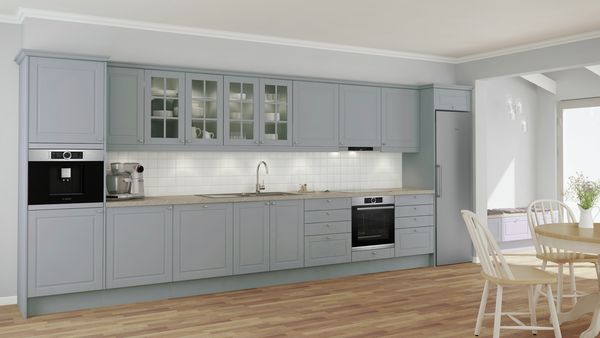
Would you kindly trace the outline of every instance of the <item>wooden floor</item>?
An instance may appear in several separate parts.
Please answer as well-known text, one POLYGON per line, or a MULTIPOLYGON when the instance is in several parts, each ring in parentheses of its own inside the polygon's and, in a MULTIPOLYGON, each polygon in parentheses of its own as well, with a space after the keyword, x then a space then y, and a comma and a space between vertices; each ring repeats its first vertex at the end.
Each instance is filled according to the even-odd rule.
MULTIPOLYGON (((472 263, 451 266, 397 271, 215 294, 125 305, 41 316, 23 320, 14 305, 0 307, 0 337, 242 337, 416 337, 471 337, 483 283, 479 275, 480 267, 472 263)), ((509 288, 505 294, 505 308, 522 309, 526 306, 526 289, 509 288)), ((575 337, 587 327, 592 316, 588 315, 578 321, 567 323, 562 327, 563 337, 575 337)), ((592 291, 596 290, 596 280, 579 277, 579 289, 592 291)), ((547 306, 540 302, 538 310, 540 324, 547 324, 547 306)), ((504 331, 503 337, 532 337, 530 332, 504 331)), ((491 336, 491 318, 485 320, 481 337, 491 336)), ((593 276, 593 267, 582 268, 583 277, 593 276)), ((540 332, 537 337, 553 337, 551 332, 540 332)), ((513 261, 527 262, 536 260, 512 257, 513 261)), ((488 305, 488 312, 493 310, 493 295, 488 305)))

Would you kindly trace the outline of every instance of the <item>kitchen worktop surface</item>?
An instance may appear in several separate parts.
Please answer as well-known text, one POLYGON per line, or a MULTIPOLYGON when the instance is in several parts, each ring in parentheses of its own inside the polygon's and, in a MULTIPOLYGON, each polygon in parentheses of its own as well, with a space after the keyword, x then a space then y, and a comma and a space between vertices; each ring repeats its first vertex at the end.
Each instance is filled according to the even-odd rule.
POLYGON ((210 197, 191 195, 157 196, 152 196, 141 199, 118 201, 107 201, 106 207, 110 208, 115 207, 142 206, 171 205, 194 204, 222 203, 241 202, 264 201, 305 199, 334 198, 355 197, 376 195, 387 196, 401 195, 422 194, 434 194, 433 190, 413 188, 392 188, 388 189, 369 189, 357 191, 316 191, 301 193, 294 193, 290 195, 266 196, 250 196, 228 197, 210 197))

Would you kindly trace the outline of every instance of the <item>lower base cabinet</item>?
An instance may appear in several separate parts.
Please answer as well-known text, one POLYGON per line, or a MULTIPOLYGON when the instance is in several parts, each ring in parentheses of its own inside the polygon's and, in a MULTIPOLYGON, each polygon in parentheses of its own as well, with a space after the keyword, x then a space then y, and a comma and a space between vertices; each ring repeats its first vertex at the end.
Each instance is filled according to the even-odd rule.
POLYGON ((434 251, 434 227, 421 227, 417 228, 395 229, 395 257, 417 255, 433 253, 434 251))
POLYGON ((33 297, 95 290, 103 288, 104 275, 103 257, 104 239, 104 213, 103 208, 86 208, 84 209, 69 209, 29 211, 28 216, 28 296, 33 297))
POLYGON ((352 254, 352 262, 363 261, 382 259, 394 257, 394 248, 384 248, 382 249, 367 250, 353 251, 352 254))
POLYGON ((331 234, 327 235, 305 236, 305 266, 314 266, 331 264, 346 263, 351 261, 351 233, 345 233, 343 234, 331 234))
POLYGON ((173 245, 173 279, 176 281, 232 275, 233 271, 233 206, 230 202, 223 204, 185 205, 174 206, 173 245))
POLYGON ((172 206, 154 206, 150 207, 133 207, 111 208, 107 209, 106 236, 107 245, 106 262, 106 288, 113 288, 160 283, 172 281, 172 206))

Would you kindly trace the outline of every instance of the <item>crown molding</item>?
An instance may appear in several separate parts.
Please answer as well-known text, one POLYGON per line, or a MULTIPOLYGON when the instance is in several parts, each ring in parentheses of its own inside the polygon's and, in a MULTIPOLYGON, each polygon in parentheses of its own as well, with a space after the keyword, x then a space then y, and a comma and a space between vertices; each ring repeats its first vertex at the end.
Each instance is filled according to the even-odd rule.
POLYGON ((284 38, 263 35, 249 34, 176 25, 165 24, 142 21, 121 19, 65 12, 52 11, 29 8, 19 8, 15 15, 0 15, 0 23, 22 24, 26 18, 31 18, 97 25, 122 28, 188 35, 219 39, 223 39, 295 47, 334 51, 340 52, 424 61, 454 64, 459 64, 529 51, 592 39, 600 38, 600 31, 596 31, 572 36, 512 47, 491 52, 470 55, 462 57, 451 57, 389 50, 338 44, 318 42, 298 39, 284 38))

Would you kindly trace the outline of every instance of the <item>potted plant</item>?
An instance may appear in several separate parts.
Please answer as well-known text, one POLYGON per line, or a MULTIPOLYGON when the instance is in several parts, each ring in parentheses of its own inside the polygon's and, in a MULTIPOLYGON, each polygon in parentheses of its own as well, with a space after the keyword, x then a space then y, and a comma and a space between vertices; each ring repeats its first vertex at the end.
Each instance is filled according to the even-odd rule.
POLYGON ((580 216, 579 227, 584 228, 593 228, 593 221, 592 210, 600 197, 600 182, 591 180, 584 176, 581 172, 577 172, 575 176, 569 177, 569 185, 567 191, 567 196, 576 201, 580 210, 580 216))

